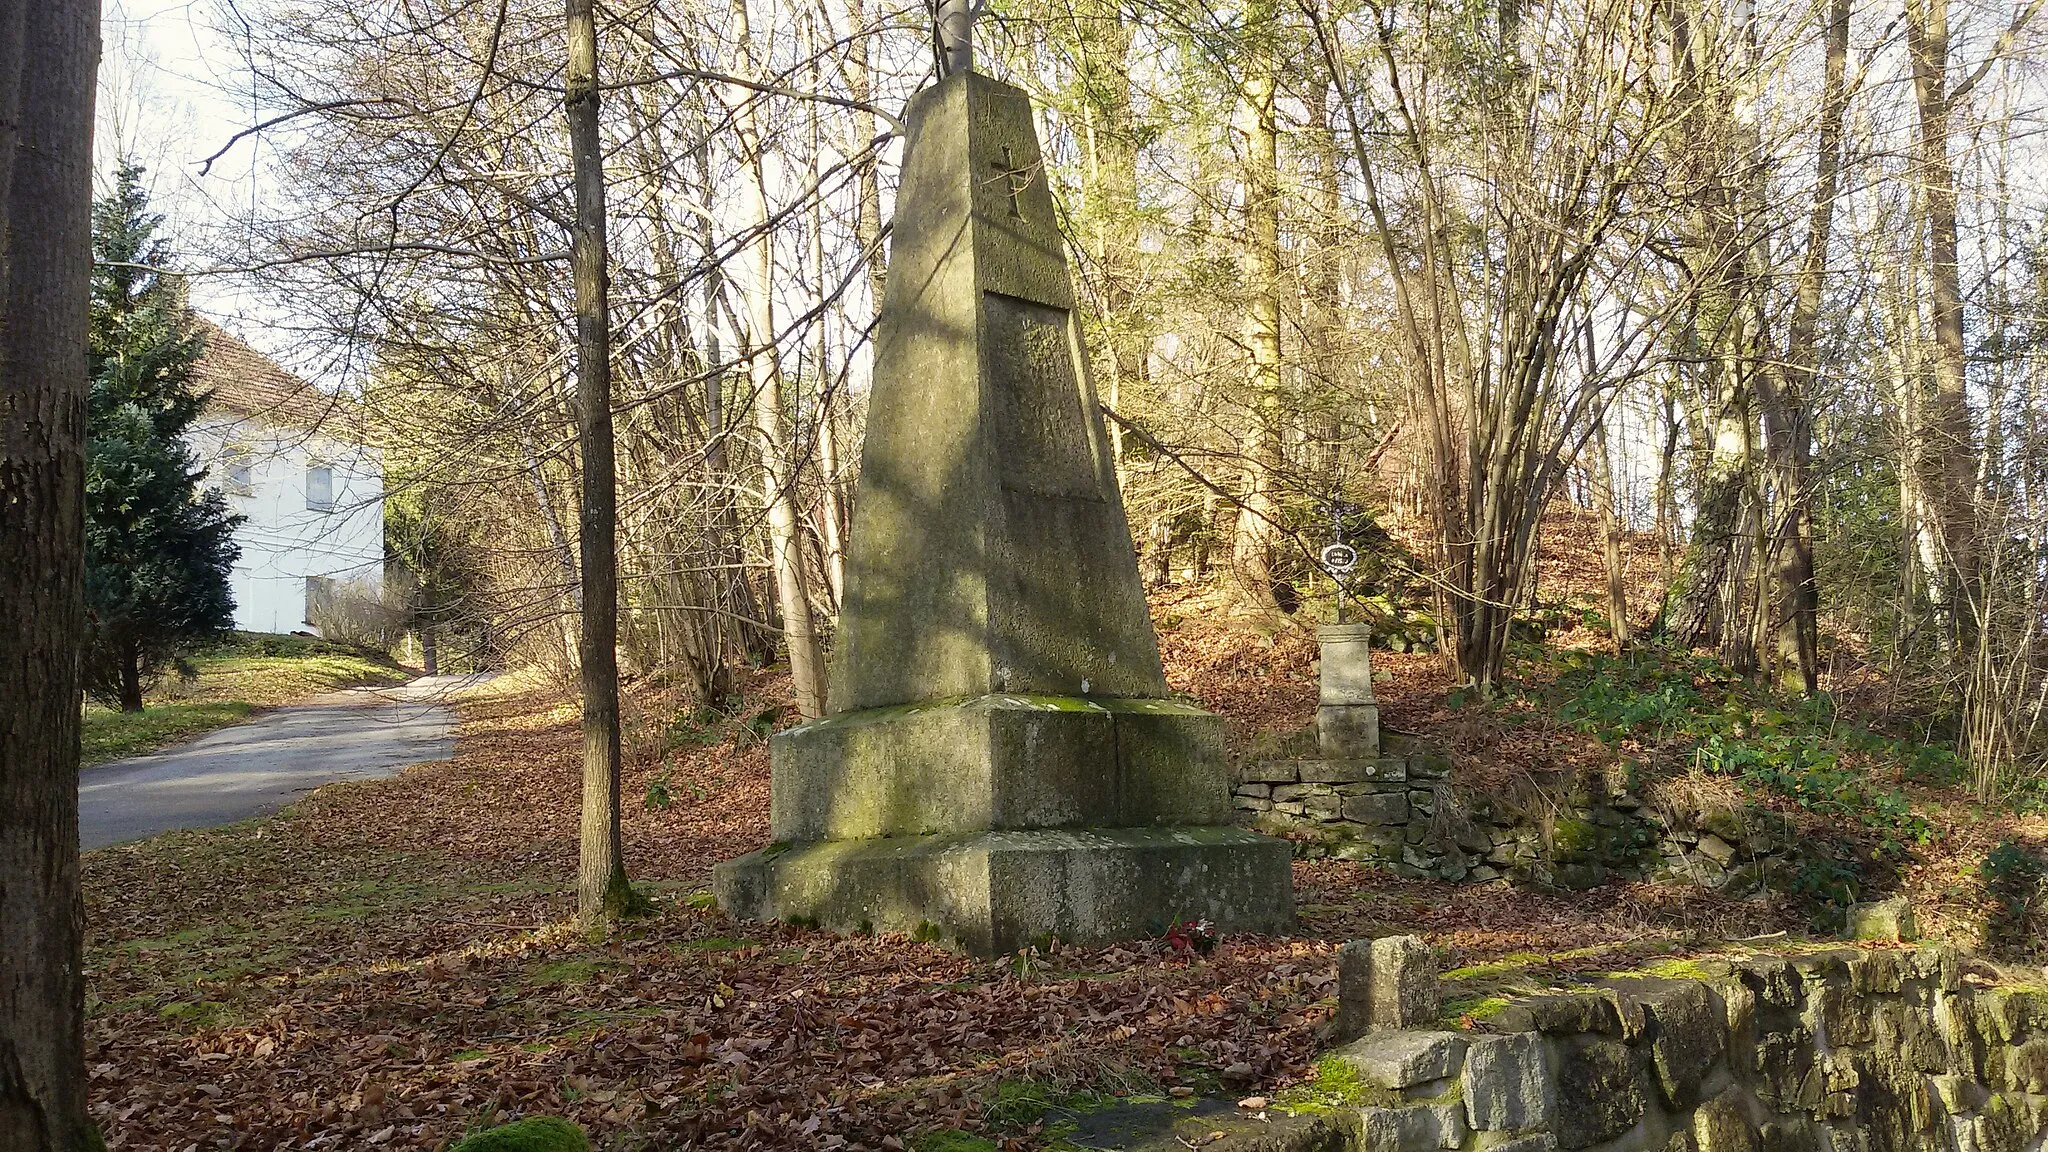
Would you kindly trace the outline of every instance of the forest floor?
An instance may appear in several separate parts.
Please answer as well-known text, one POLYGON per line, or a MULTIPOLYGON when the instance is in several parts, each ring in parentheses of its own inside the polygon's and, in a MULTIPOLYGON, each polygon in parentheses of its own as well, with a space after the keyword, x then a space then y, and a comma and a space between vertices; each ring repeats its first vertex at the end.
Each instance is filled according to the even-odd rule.
POLYGON ((238 634, 231 640, 192 659, 196 676, 187 680, 172 673, 146 695, 142 713, 126 713, 90 702, 83 711, 82 760, 87 766, 125 757, 144 754, 244 720, 259 711, 299 702, 323 693, 351 687, 403 683, 413 675, 380 653, 303 637, 238 634))
MULTIPOLYGON (((732 1148, 1000 1149, 1045 1147, 1065 1114, 1115 1096, 1313 1093, 1318 1028, 1334 1010, 1334 949, 1346 939, 1397 932, 1422 934, 1473 989, 1483 974, 1511 971, 1523 987, 1642 967, 1739 939, 1798 937, 1808 914, 1787 901, 1734 901, 1701 889, 1622 882, 1581 894, 1403 880, 1339 860, 1294 863, 1303 932, 1294 938, 1227 937, 1204 955, 1157 941, 977 961, 898 937, 852 936, 727 920, 708 900, 710 866, 767 841, 767 733, 791 722, 785 676, 764 672, 723 710, 691 708, 652 684, 628 692, 626 862, 655 911, 595 945, 571 928, 580 776, 576 709, 559 689, 509 676, 468 695, 456 758, 386 780, 326 788, 276 818, 92 853, 85 857, 93 1104, 114 1149, 303 1148, 439 1149, 465 1132, 526 1114, 562 1114, 588 1127, 601 1149, 732 1148)), ((1567 620, 1517 667, 1528 687, 1488 707, 1451 707, 1441 665, 1430 655, 1377 654, 1386 723, 1449 744, 1461 778, 1495 783, 1685 759, 1689 740, 1754 738, 1748 717, 1702 737, 1687 717, 1737 714, 1717 693, 1737 691, 1705 665, 1663 671, 1667 709, 1617 736, 1583 687, 1608 675, 1596 629, 1574 626, 1567 620)), ((1904 818, 1919 821, 1882 879, 1923 901, 1935 928, 1968 941, 1990 905, 1981 865, 1994 844, 2048 842, 2048 821, 1974 807, 1954 781, 1916 782, 1907 766, 1868 753, 1843 760, 1875 797, 1904 797, 1906 816, 1879 804, 1880 827, 1738 777, 1760 802, 1892 844, 1904 818)), ((1206 590, 1158 595, 1154 614, 1172 686, 1227 716, 1235 740, 1308 723, 1315 700, 1312 630, 1227 618, 1206 590)))

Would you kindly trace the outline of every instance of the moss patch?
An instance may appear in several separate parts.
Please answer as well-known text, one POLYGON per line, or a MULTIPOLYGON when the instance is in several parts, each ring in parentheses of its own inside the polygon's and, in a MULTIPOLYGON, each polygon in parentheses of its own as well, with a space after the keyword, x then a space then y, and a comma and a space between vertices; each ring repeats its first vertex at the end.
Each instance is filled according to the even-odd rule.
POLYGON ((1273 1107, 1296 1113, 1332 1111, 1372 1106, 1391 1107, 1401 1103, 1398 1094, 1362 1078, 1355 1067, 1334 1055, 1326 1055, 1317 1061, 1313 1080, 1282 1090, 1273 1100, 1273 1107))
POLYGON ((948 1129, 924 1134, 912 1140, 910 1146, 913 1152, 998 1152, 998 1145, 989 1140, 958 1129, 948 1129))
POLYGON ((555 1117, 532 1117, 470 1135, 454 1145, 450 1152, 588 1152, 589 1142, 582 1129, 569 1121, 555 1117))
POLYGON ((586 982, 595 978, 605 967, 599 961, 584 959, 563 959, 540 964, 526 977, 525 982, 533 986, 545 986, 586 982))

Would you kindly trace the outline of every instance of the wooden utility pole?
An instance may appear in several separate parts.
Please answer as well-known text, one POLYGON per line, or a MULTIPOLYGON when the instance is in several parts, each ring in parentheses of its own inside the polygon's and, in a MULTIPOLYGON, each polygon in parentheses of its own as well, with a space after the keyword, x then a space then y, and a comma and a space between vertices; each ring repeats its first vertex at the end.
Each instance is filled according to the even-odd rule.
POLYGON ((577 335, 576 396, 582 491, 580 526, 581 598, 579 657, 583 702, 583 796, 578 897, 579 919, 595 929, 625 913, 633 898, 623 864, 620 785, 621 736, 616 644, 618 594, 616 547, 616 488, 611 399, 605 187, 599 126, 599 92, 593 0, 568 0, 566 7, 568 61, 564 104, 569 124, 576 214, 570 245, 577 335))
POLYGON ((99 16, 97 0, 47 0, 0 6, 0 557, 0 769, 0 1147, 13 1152, 76 1152, 105 1147, 88 1115, 84 1050, 83 914, 79 887, 77 782, 81 716, 79 651, 84 642, 83 511, 92 136, 99 16))

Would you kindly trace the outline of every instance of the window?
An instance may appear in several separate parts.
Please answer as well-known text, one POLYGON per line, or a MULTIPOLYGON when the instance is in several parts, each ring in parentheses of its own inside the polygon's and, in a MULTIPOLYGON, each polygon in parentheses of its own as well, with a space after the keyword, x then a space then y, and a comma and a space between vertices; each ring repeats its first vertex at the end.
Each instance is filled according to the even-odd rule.
POLYGON ((306 507, 310 510, 325 512, 334 511, 333 483, 333 471, 331 466, 323 464, 309 464, 306 473, 306 507))
POLYGON ((332 578, 323 576, 305 576, 305 602, 303 623, 309 627, 315 627, 317 622, 326 618, 336 592, 335 582, 332 578))
POLYGON ((254 491, 252 471, 254 457, 247 447, 231 445, 223 449, 220 464, 221 489, 226 494, 240 496, 251 496, 254 491))

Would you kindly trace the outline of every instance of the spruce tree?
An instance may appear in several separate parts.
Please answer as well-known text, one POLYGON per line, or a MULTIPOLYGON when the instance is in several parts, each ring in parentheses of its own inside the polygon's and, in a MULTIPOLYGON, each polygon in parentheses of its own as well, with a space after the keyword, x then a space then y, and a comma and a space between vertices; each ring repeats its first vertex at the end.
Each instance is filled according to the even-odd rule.
POLYGON ((149 212, 142 167, 124 162, 112 193, 94 203, 92 284, 88 355, 90 382, 85 496, 86 546, 85 585, 90 644, 83 664, 87 692, 125 711, 140 711, 144 688, 169 667, 187 670, 186 654, 228 632, 234 614, 228 574, 240 551, 232 535, 241 518, 230 514, 220 493, 199 488, 204 475, 183 437, 206 399, 193 389, 194 368, 204 348, 177 279, 159 270, 168 247, 157 235, 163 217, 149 212))

